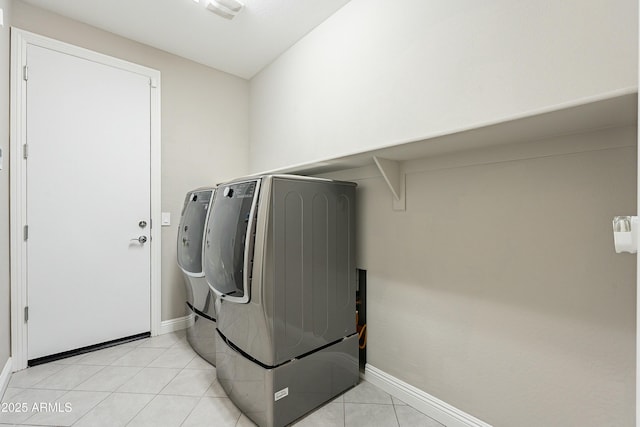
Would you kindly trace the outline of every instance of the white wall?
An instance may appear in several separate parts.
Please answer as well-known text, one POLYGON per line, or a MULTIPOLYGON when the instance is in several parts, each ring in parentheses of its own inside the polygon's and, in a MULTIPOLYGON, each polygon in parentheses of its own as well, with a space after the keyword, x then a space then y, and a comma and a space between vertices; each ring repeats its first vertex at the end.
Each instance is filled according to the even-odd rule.
POLYGON ((10 30, 12 11, 12 0, 0 0, 0 9, 3 9, 4 19, 4 27, 0 27, 0 100, 4 100, 0 104, 0 147, 3 153, 3 168, 0 172, 0 371, 3 368, 10 354, 10 305, 9 234, 9 172, 8 168, 9 152, 9 101, 10 39, 10 30))
POLYGON ((248 81, 78 22, 16 0, 13 9, 13 26, 156 69, 161 72, 162 167, 162 210, 172 214, 172 227, 164 227, 162 233, 162 320, 185 316, 185 296, 183 279, 176 264, 176 248, 177 228, 186 191, 193 188, 213 184, 247 172, 248 140, 248 81))
POLYGON ((481 2, 470 0, 437 1, 433 0, 352 0, 251 80, 250 169, 254 172, 328 158, 401 142, 420 140, 432 135, 474 126, 637 85, 637 0, 536 0, 523 2, 504 0, 481 2))
POLYGON ((611 223, 613 216, 636 213, 636 127, 626 127, 521 144, 495 147, 406 162, 406 212, 392 211, 392 195, 375 167, 335 173, 330 177, 357 181, 358 266, 367 270, 367 360, 370 364, 494 426, 594 426, 633 426, 635 413, 635 255, 614 253, 611 223))

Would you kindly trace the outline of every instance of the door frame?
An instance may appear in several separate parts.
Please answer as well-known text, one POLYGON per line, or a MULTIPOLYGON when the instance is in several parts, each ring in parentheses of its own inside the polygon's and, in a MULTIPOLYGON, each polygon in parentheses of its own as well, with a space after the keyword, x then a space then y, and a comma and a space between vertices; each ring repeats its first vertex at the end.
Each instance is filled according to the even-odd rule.
POLYGON ((27 367, 28 357, 27 323, 25 321, 25 308, 27 304, 27 250, 23 234, 26 221, 26 170, 22 147, 26 144, 26 82, 23 77, 24 67, 27 57, 27 45, 31 44, 148 77, 151 88, 150 95, 150 159, 151 179, 150 210, 151 222, 150 237, 150 290, 151 336, 159 335, 161 324, 161 153, 160 121, 161 117, 160 75, 159 71, 16 28, 11 29, 10 132, 10 240, 11 338, 12 368, 14 372, 27 367))

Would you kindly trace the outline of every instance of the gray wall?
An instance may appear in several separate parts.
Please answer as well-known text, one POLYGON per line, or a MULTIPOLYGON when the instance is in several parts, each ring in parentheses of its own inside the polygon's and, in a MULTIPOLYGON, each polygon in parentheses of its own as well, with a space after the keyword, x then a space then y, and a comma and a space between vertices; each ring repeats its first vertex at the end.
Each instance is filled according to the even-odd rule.
POLYGON ((635 348, 636 256, 614 253, 611 220, 615 215, 636 213, 636 127, 629 127, 569 136, 546 141, 509 145, 407 162, 406 212, 392 211, 392 195, 375 167, 330 174, 339 179, 355 179, 358 184, 358 266, 368 270, 368 363, 495 426, 633 426, 635 410, 635 348))
POLYGON ((8 168, 9 150, 9 90, 10 38, 11 12, 12 0, 0 0, 0 6, 3 10, 4 16, 4 27, 0 27, 0 100, 4 100, 0 104, 0 147, 3 152, 3 168, 0 172, 0 371, 2 370, 10 354, 10 290, 9 227, 9 172, 8 168))
POLYGON ((184 306, 185 296, 182 278, 175 263, 177 226, 185 193, 192 188, 215 183, 247 172, 248 154, 248 81, 78 22, 19 1, 14 1, 12 24, 16 27, 159 70, 162 75, 161 117, 162 123, 162 211, 172 213, 172 226, 162 228, 162 319, 167 320, 185 315, 184 306))

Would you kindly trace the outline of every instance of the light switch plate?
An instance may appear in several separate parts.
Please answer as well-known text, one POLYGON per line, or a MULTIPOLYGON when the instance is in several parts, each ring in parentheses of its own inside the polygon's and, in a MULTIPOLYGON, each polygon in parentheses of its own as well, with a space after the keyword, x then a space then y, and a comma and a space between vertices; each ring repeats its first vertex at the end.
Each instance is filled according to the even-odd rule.
POLYGON ((169 212, 162 212, 161 217, 161 225, 164 226, 170 226, 171 224, 171 213, 169 212))

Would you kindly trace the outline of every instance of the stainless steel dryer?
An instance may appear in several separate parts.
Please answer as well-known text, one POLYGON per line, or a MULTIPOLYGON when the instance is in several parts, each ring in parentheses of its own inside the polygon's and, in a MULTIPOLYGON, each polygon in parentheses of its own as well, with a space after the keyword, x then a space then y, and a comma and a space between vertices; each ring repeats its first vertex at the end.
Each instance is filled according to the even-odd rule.
POLYGON ((218 331, 216 362, 218 380, 233 402, 250 418, 260 426, 284 426, 358 383, 359 374, 355 310, 356 272, 354 256, 355 234, 355 184, 314 178, 282 175, 267 175, 246 178, 219 185, 210 209, 205 236, 203 263, 207 281, 217 295, 218 331))
POLYGON ((215 305, 215 296, 205 280, 202 265, 202 245, 206 219, 210 201, 215 191, 213 188, 201 188, 187 193, 182 211, 177 240, 177 262, 183 273, 185 281, 187 298, 186 304, 189 312, 194 314, 194 324, 187 329, 187 339, 196 352, 211 364, 215 365, 216 316, 215 305))

